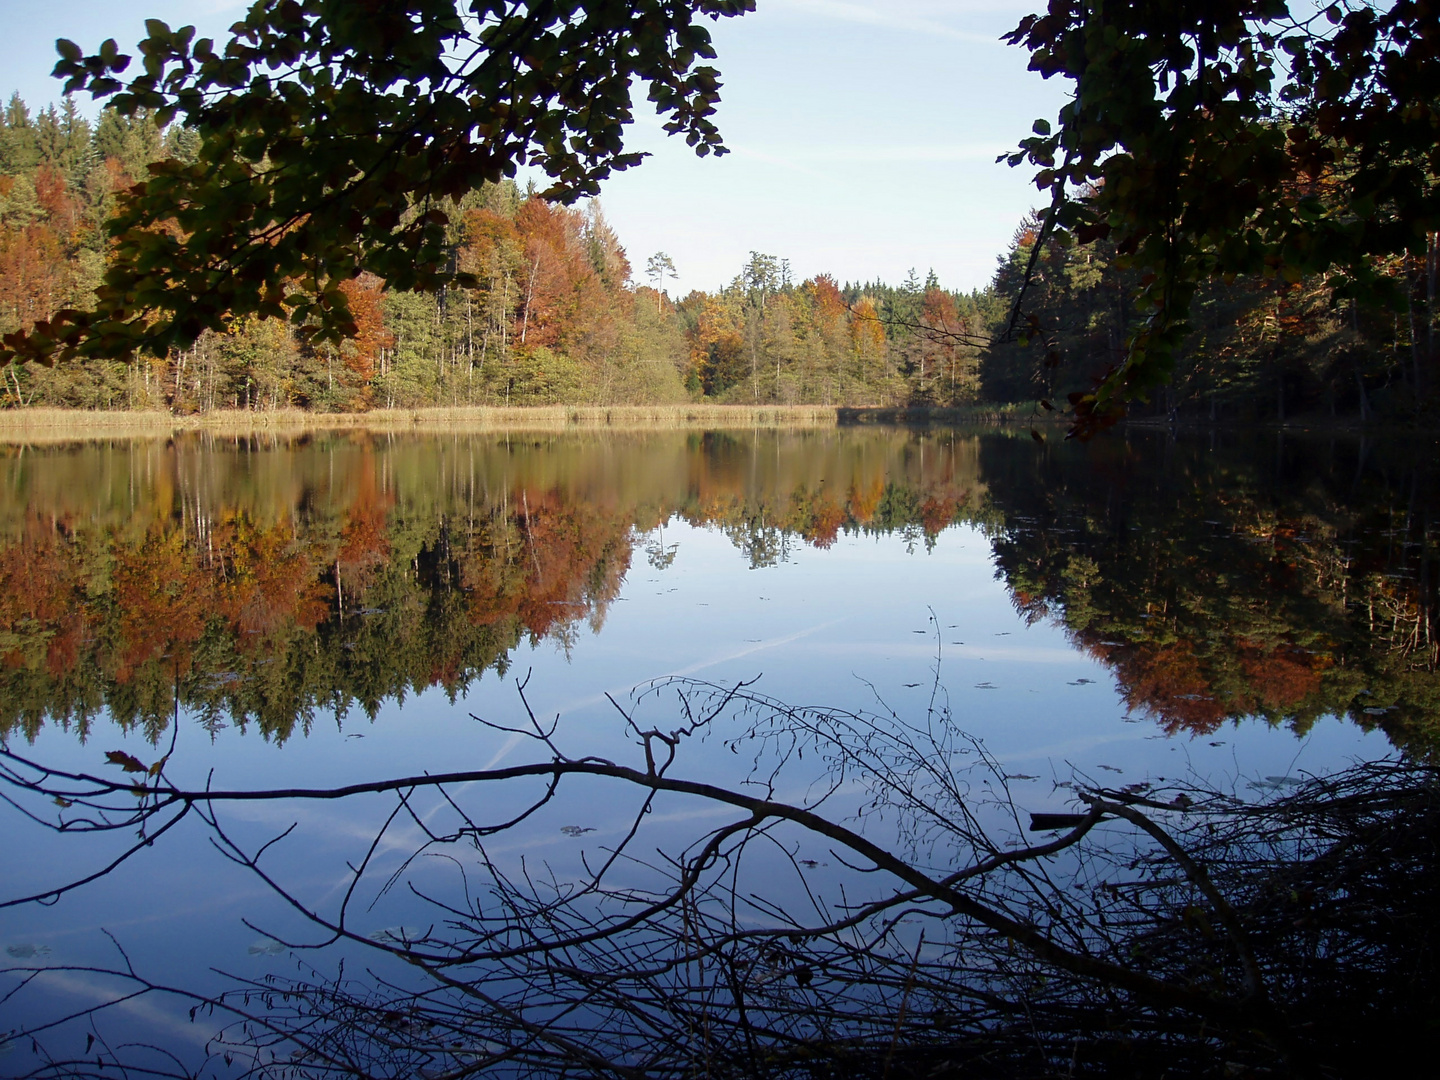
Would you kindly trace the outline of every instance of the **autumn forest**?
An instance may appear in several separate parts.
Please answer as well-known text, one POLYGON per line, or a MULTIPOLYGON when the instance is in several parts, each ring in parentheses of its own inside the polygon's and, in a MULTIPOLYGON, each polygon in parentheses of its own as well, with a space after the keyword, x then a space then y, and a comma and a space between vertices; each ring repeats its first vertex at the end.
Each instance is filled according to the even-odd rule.
MULTIPOLYGON (((737 403, 931 407, 1057 402, 1086 387, 1123 353, 1129 319, 1126 259, 1103 240, 1071 246, 1050 243, 1037 259, 1024 303, 1031 332, 1005 334, 1039 230, 1038 217, 1021 223, 988 288, 964 294, 914 272, 902 283, 842 283, 824 273, 798 282, 785 259, 755 251, 725 288, 673 298, 666 288, 676 271, 668 255, 631 256, 595 201, 567 208, 506 182, 473 190, 451 208, 449 238, 454 264, 480 284, 431 294, 393 290, 367 273, 344 285, 357 332, 337 346, 307 342, 280 319, 237 318, 224 333, 206 332, 192 348, 130 362, 96 360, 6 365, 0 404, 90 409, 166 409, 183 415, 220 409, 347 411, 444 405, 737 403)), ((1422 416, 1434 385, 1433 267, 1414 259, 1385 267, 1411 300, 1403 315, 1335 301, 1324 278, 1238 280, 1208 288, 1171 385, 1140 411, 1204 419, 1284 419, 1305 413, 1360 420, 1422 416)), ((111 242, 105 227, 117 195, 158 160, 194 156, 194 134, 105 110, 92 125, 71 103, 34 112, 15 95, 0 122, 0 333, 27 328, 60 308, 83 308, 104 272, 111 242)))

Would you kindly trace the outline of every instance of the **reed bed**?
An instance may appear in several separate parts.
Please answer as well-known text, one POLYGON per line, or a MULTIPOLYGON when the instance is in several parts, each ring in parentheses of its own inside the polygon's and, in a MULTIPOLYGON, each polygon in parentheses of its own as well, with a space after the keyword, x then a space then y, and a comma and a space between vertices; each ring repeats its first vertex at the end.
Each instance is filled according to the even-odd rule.
POLYGON ((77 439, 100 440, 117 438, 166 437, 174 430, 176 418, 164 411, 91 411, 50 408, 0 409, 0 442, 38 444, 69 441, 77 439))
POLYGON ((182 417, 163 412, 92 411, 45 408, 0 411, 0 441, 32 443, 113 438, 164 437, 183 431, 245 432, 346 430, 385 430, 563 431, 569 429, 674 429, 694 427, 736 428, 765 427, 824 428, 837 424, 837 409, 823 406, 747 406, 702 404, 645 406, 444 407, 409 409, 383 409, 360 413, 316 413, 295 409, 269 411, 225 410, 182 417))
POLYGON ((185 416, 159 411, 96 411, 47 408, 0 410, 0 443, 37 445, 112 439, 167 438, 181 432, 207 432, 230 435, 271 434, 355 430, 394 432, 533 432, 712 429, 821 429, 844 425, 939 425, 1032 422, 1035 418, 1013 406, 976 406, 960 408, 925 408, 688 404, 676 405, 435 407, 410 409, 379 409, 362 413, 318 413, 297 409, 261 410, 224 410, 185 416))

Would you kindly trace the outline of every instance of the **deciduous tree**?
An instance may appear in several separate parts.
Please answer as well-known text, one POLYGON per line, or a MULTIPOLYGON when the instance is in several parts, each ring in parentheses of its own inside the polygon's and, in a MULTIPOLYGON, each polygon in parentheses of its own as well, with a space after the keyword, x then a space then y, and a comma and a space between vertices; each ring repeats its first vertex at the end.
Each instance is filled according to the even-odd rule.
POLYGON ((70 41, 58 42, 67 90, 109 99, 118 118, 164 125, 176 120, 199 137, 192 161, 168 157, 122 194, 111 227, 116 249, 93 311, 67 309, 37 327, 7 337, 1 357, 112 356, 190 346, 200 335, 244 314, 288 319, 318 339, 338 341, 357 329, 341 284, 370 269, 398 290, 470 283, 449 259, 447 201, 531 164, 551 176, 547 197, 567 201, 595 193, 601 180, 643 157, 624 148, 625 127, 633 118, 632 81, 642 82, 670 132, 682 135, 700 155, 725 152, 711 117, 720 86, 716 69, 699 62, 715 55, 702 19, 737 15, 754 8, 751 0, 378 0, 257 0, 224 46, 153 19, 147 23, 142 73, 122 84, 131 61, 111 39, 90 56, 70 41))
MULTIPOLYGON (((1201 282, 1255 273, 1292 282, 1307 274, 1331 273, 1339 296, 1386 298, 1404 307, 1404 296, 1376 262, 1394 256, 1424 257, 1440 224, 1440 155, 1435 134, 1440 115, 1440 15, 1430 3, 1337 3, 1319 10, 1272 0, 1236 0, 1199 4, 1152 0, 1124 4, 1054 0, 1044 14, 1027 16, 1007 38, 1031 52, 1031 70, 1071 81, 1073 92, 1055 127, 1043 119, 1008 161, 1039 166, 1034 182, 1053 197, 1033 250, 1038 258, 1050 236, 1067 243, 1109 237, 1122 261, 1140 275, 1133 305, 1141 320, 1130 332, 1123 357, 1092 390, 1073 395, 1077 429, 1082 435, 1115 420, 1128 401, 1144 398, 1169 379, 1201 282)), ((1026 337, 1042 332, 1017 301, 1009 325, 1026 337)))

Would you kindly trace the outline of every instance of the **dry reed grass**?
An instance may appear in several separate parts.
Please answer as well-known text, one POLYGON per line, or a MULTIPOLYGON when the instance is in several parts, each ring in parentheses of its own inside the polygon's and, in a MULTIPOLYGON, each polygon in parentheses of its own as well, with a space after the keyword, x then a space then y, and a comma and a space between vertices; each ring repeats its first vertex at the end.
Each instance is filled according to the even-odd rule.
POLYGON ((963 409, 840 408, 816 405, 805 406, 688 404, 636 406, 440 407, 330 414, 291 409, 270 411, 222 410, 189 416, 176 416, 166 412, 95 411, 42 408, 0 410, 0 443, 35 445, 113 439, 168 438, 179 432, 211 432, 229 435, 278 434, 352 430, 392 432, 533 432, 768 428, 823 429, 841 424, 992 423, 1014 420, 1013 407, 974 407, 963 409))
POLYGON ((168 437, 182 431, 204 431, 231 434, 345 430, 422 431, 431 430, 512 431, 617 430, 779 427, 816 428, 835 426, 837 413, 832 406, 729 406, 703 405, 617 406, 471 407, 374 410, 366 413, 325 414, 293 409, 270 411, 224 410, 190 416, 176 416, 163 412, 91 411, 44 408, 0 411, 0 442, 33 444, 117 438, 168 437))

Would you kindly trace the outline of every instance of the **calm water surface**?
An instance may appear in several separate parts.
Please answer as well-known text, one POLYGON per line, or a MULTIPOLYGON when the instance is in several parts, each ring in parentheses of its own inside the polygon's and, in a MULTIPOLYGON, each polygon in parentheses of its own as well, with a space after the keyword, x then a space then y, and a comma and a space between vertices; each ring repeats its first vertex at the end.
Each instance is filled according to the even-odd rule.
MULTIPOLYGON (((0 728, 10 749, 57 767, 102 772, 105 752, 124 751, 148 763, 168 752, 172 779, 221 787, 318 786, 535 759, 525 738, 478 722, 520 725, 527 700, 571 756, 635 757, 619 707, 662 722, 679 710, 672 692, 635 702, 635 689, 671 675, 754 688, 791 703, 917 715, 938 703, 994 757, 1023 810, 1066 809, 1074 779, 1121 784, 1191 776, 1249 798, 1358 758, 1430 751, 1440 730, 1435 512, 1440 478, 1434 444, 1297 436, 1182 435, 1137 431, 1078 447, 999 432, 840 431, 397 437, 357 433, 292 439, 142 441, 0 451, 0 728)), ((49 907, 0 910, 0 940, 15 958, 69 965, 113 961, 112 935, 152 975, 204 987, 284 962, 270 937, 305 931, 292 912, 213 849, 204 830, 183 828, 115 873, 49 907)), ((346 805, 227 810, 232 835, 254 844, 298 822, 273 859, 297 895, 322 904, 387 807, 346 805)), ((559 873, 628 828, 634 806, 578 784, 490 853, 542 861, 559 873)), ((7 895, 41 891, 104 864, 115 838, 57 838, 5 810, 7 895)), ((754 758, 729 752, 720 732, 681 747, 679 774, 737 784, 754 758)), ((26 1017, 112 994, 104 979, 66 973, 24 1001, 26 1017)), ((146 1000, 127 1019, 162 1044, 204 1044, 206 1031, 146 1000)), ((653 814, 658 837, 681 843, 708 824, 682 805, 653 814)), ((364 913, 379 935, 412 917, 394 897, 364 913)), ((799 765, 780 780, 780 795, 803 799, 816 774, 799 765)), ((403 859, 410 834, 389 838, 378 858, 403 859)))

